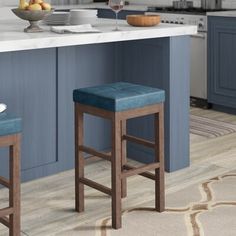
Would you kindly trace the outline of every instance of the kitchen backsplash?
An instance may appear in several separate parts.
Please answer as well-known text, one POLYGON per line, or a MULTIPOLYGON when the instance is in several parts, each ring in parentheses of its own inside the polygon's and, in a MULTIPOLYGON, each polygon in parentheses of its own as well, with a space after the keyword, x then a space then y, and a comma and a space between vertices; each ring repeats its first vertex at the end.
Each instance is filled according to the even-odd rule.
MULTIPOLYGON (((173 0, 129 0, 130 3, 138 4, 157 5, 172 5, 173 0)), ((223 6, 223 8, 232 8, 236 9, 236 0, 222 0, 223 6)), ((201 0, 191 0, 194 2, 194 6, 199 7, 200 7, 201 4, 201 0)))
MULTIPOLYGON (((174 0, 127 0, 131 3, 135 4, 152 5, 172 5, 172 1, 174 0)), ((225 8, 235 8, 236 10, 236 0, 222 0, 224 9, 225 8)), ((57 3, 58 2, 60 4, 65 3, 69 3, 69 2, 73 3, 77 1, 80 1, 86 3, 86 2, 90 2, 92 0, 47 0, 47 2, 57 3)), ((14 5, 18 5, 19 0, 0 0, 0 6, 14 5)), ((200 5, 201 0, 193 0, 194 4, 194 6, 199 7, 200 5)))

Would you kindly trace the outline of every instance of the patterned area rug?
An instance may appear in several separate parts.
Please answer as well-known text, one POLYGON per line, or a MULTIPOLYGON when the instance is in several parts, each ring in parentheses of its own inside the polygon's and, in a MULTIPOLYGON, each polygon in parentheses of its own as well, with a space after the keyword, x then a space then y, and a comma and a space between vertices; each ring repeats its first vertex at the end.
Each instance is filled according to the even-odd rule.
POLYGON ((211 119, 200 116, 192 115, 190 115, 190 133, 208 138, 213 138, 225 135, 236 132, 236 125, 234 124, 224 122, 211 119))
POLYGON ((210 179, 198 185, 194 185, 174 193, 167 195, 166 211, 162 213, 155 212, 153 208, 149 207, 154 205, 154 201, 144 205, 148 207, 138 207, 124 211, 122 219, 123 223, 122 229, 118 230, 111 230, 111 218, 102 219, 96 223, 96 234, 87 232, 86 235, 107 236, 174 236, 236 236, 236 171, 210 179))

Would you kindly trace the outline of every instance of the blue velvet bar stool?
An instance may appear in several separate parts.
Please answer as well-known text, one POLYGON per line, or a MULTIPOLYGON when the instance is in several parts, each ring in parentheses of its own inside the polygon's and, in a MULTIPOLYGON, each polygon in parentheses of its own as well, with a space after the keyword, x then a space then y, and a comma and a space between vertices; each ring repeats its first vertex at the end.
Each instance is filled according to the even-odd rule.
POLYGON ((9 180, 3 177, 0 177, 0 184, 8 188, 9 190, 9 206, 0 210, 0 223, 4 224, 5 226, 9 228, 9 236, 20 236, 20 149, 21 123, 21 119, 4 113, 0 113, 0 147, 9 147, 9 180))
POLYGON ((76 211, 80 212, 84 212, 84 185, 87 185, 111 196, 112 200, 112 226, 115 230, 121 228, 121 198, 125 198, 127 193, 126 184, 127 177, 139 174, 155 181, 155 209, 160 212, 164 211, 165 200, 164 185, 164 148, 163 105, 165 98, 165 92, 159 89, 140 85, 122 82, 118 82, 94 87, 85 88, 74 90, 73 94, 73 98, 75 105, 75 199, 76 211), (84 113, 100 117, 111 120, 112 126, 112 149, 110 154, 98 151, 84 145, 83 140, 83 119, 84 113), (102 158, 111 162, 112 174, 111 188, 106 187, 96 182, 84 177, 84 160, 83 153, 87 153, 102 158), (126 133, 126 120, 152 114, 156 117, 154 118, 155 141, 153 142, 132 136, 126 133), (127 164, 126 149, 126 141, 134 142, 154 149, 155 153, 155 162, 150 164, 145 164, 140 167, 134 167, 127 164), (155 170, 155 175, 147 171, 151 170, 155 170))

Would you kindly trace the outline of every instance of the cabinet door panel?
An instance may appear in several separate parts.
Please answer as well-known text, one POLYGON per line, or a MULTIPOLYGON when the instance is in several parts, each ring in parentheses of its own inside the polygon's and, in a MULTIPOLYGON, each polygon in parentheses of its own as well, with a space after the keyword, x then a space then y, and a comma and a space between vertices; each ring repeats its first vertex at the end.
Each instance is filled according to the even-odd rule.
MULTIPOLYGON (((58 146, 59 150, 58 154, 60 159, 64 160, 64 166, 71 169, 74 165, 74 116, 73 89, 94 86, 101 84, 114 82, 116 80, 117 72, 116 66, 119 66, 116 62, 115 51, 116 49, 115 44, 96 44, 94 45, 87 45, 75 47, 58 48, 58 70, 59 68, 58 91, 59 95, 58 100, 59 107, 58 108, 58 121, 59 127, 58 132, 59 142, 58 146)), ((107 120, 101 119, 86 115, 84 127, 85 132, 84 136, 86 145, 94 147, 95 149, 102 150, 110 149, 111 139, 110 128, 110 124, 107 120)))
POLYGON ((236 32, 235 34, 227 32, 220 32, 219 35, 219 58, 218 62, 216 65, 217 69, 218 67, 218 72, 219 76, 217 81, 216 82, 217 90, 219 93, 223 92, 223 94, 228 92, 233 95, 235 96, 236 94, 236 80, 232 79, 232 75, 236 75, 236 69, 235 65, 236 57, 236 49, 235 45, 236 39, 236 32))
POLYGON ((218 105, 222 105, 228 107, 236 108, 236 68, 235 64, 236 58, 236 22, 231 18, 213 17, 209 17, 209 24, 208 31, 209 29, 208 46, 208 100, 212 103, 218 105))
MULTIPOLYGON (((48 49, 44 50, 35 50, 7 53, 0 53, 0 69, 1 73, 0 78, 0 101, 5 102, 8 106, 7 112, 11 112, 22 118, 23 122, 22 145, 22 170, 24 171, 33 170, 34 174, 32 174, 24 176, 25 179, 35 178, 32 176, 37 175, 38 168, 55 162, 57 161, 56 152, 56 70, 55 49, 48 49)), ((5 158, 7 160, 1 163, 0 168, 0 173, 6 172, 5 167, 6 162, 9 159, 5 158)), ((7 154, 2 151, 0 156, 7 154)))

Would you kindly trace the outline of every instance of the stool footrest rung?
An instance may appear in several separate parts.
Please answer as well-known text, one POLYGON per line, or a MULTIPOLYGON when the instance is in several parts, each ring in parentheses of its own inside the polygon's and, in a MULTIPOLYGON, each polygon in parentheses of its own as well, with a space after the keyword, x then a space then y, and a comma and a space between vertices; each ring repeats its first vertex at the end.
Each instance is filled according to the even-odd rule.
MULTIPOLYGON (((140 175, 147 178, 154 180, 156 179, 154 174, 153 174, 149 172, 145 172, 138 174, 140 175)), ((136 168, 130 165, 127 164, 123 166, 124 169, 129 170, 135 169, 136 168)))
POLYGON ((95 150, 95 149, 82 145, 79 146, 79 151, 81 151, 92 155, 95 156, 99 157, 108 161, 111 161, 111 155, 101 152, 95 150))
POLYGON ((155 143, 144 139, 129 135, 123 135, 122 138, 124 140, 130 141, 150 148, 155 148, 155 143))
POLYGON ((1 218, 5 216, 13 214, 14 211, 12 207, 8 207, 6 208, 0 209, 0 216, 1 218))
POLYGON ((0 185, 2 185, 8 188, 10 188, 10 182, 5 178, 1 176, 0 179, 0 185))
POLYGON ((96 188, 95 189, 109 195, 112 195, 112 193, 111 189, 107 187, 96 182, 86 178, 79 178, 79 181, 84 184, 92 188, 96 188))
POLYGON ((143 174, 144 172, 156 169, 160 167, 160 163, 150 163, 152 164, 147 164, 140 167, 135 167, 131 169, 126 171, 122 171, 122 178, 130 177, 130 176, 143 174))
POLYGON ((5 217, 1 217, 0 219, 0 223, 1 223, 7 227, 9 228, 10 226, 9 218, 5 217))

